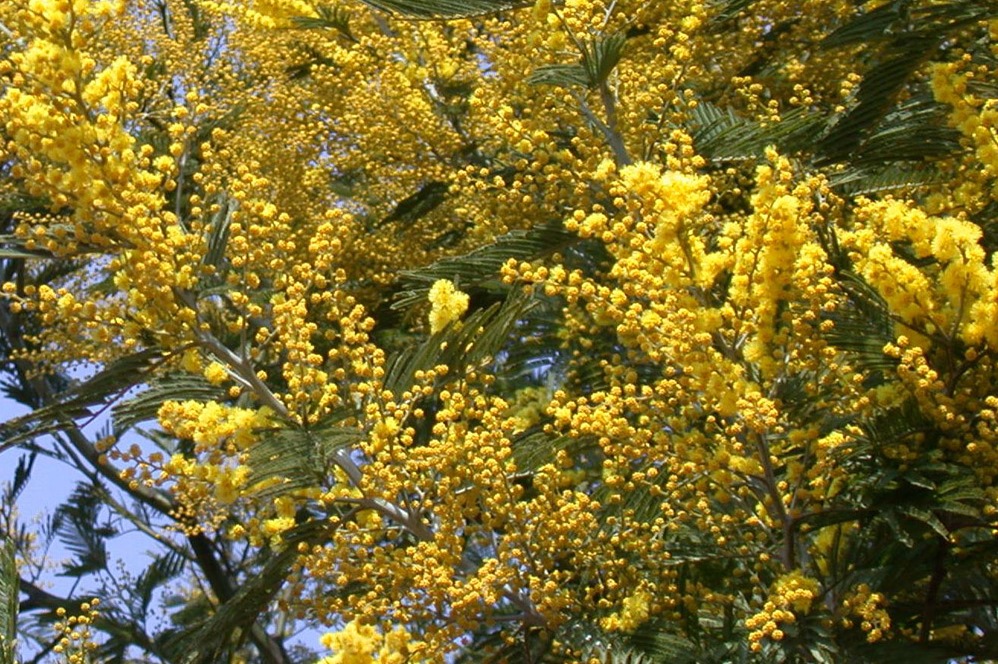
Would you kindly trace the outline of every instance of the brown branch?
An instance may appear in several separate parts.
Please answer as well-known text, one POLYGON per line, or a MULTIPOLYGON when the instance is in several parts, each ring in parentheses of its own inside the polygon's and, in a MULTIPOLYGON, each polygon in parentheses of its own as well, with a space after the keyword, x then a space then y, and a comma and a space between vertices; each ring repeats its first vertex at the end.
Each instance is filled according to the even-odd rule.
POLYGON ((930 579, 922 611, 922 618, 919 636, 919 642, 924 644, 929 642, 933 623, 938 605, 938 598, 942 582, 946 574, 945 561, 950 544, 943 538, 937 538, 938 543, 932 575, 930 579))

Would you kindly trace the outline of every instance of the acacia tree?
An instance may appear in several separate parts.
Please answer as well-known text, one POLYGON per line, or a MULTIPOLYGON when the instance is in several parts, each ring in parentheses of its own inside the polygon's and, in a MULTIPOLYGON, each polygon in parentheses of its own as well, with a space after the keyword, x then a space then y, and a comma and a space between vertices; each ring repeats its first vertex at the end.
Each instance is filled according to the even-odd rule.
POLYGON ((998 209, 998 10, 978 1, 818 2, 570 0, 522 5, 502 0, 251 0, 11 0, 0 7, 4 305, 0 309, 7 394, 34 410, 3 425, 0 451, 25 451, 5 500, 0 615, 6 659, 16 638, 79 660, 312 662, 285 642, 300 625, 324 631, 325 661, 940 661, 996 658, 997 300, 994 223, 998 209), (39 535, 22 527, 11 507, 38 454, 66 461, 81 474, 82 484, 39 535), (125 526, 147 534, 159 554, 139 578, 123 578, 109 567, 106 542, 125 526), (82 580, 72 597, 57 597, 40 585, 46 539, 61 538, 78 557, 64 570, 82 580), (103 413, 111 423, 96 437, 86 426, 103 413), (169 621, 158 627, 151 615, 162 602, 169 621))

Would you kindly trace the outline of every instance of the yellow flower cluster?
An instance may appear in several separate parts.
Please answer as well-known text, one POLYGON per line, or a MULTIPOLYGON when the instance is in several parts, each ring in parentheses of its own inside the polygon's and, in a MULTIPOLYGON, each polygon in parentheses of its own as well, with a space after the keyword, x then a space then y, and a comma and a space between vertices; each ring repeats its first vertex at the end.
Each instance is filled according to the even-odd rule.
POLYGON ((817 580, 806 576, 799 570, 795 570, 778 578, 773 584, 762 610, 746 619, 745 625, 750 631, 748 637, 751 649, 756 652, 762 649, 762 639, 781 641, 785 635, 785 626, 795 624, 799 617, 808 614, 814 601, 820 594, 820 585, 817 580))
POLYGON ((429 318, 431 335, 444 329, 448 324, 459 319, 467 309, 469 304, 469 295, 459 291, 450 280, 441 279, 434 282, 429 291, 428 298, 431 304, 429 318))
POLYGON ((632 632, 648 620, 651 615, 651 607, 653 596, 646 590, 639 590, 624 599, 620 611, 612 614, 601 620, 601 626, 608 631, 632 632))
POLYGON ((891 618, 885 607, 887 602, 882 594, 873 592, 866 584, 859 584, 848 592, 841 602, 841 611, 846 615, 840 620, 846 629, 854 627, 858 620, 859 627, 866 635, 866 640, 872 643, 880 640, 887 635, 891 627, 891 618))
POLYGON ((135 45, 117 47, 131 31, 125 0, 49 3, 15 0, 0 9, 0 19, 18 35, 17 47, 0 64, 0 72, 6 81, 0 103, 7 141, 3 153, 17 160, 10 174, 24 185, 25 191, 48 202, 50 213, 19 216, 16 233, 26 246, 67 258, 95 252, 106 254, 96 273, 113 280, 120 293, 94 293, 88 280, 69 282, 56 308, 42 300, 36 304, 49 315, 69 313, 76 327, 47 326, 38 342, 62 348, 81 359, 107 363, 139 345, 144 328, 165 335, 180 335, 192 318, 177 308, 173 288, 190 288, 197 280, 199 268, 190 251, 198 249, 201 238, 188 232, 174 210, 167 209, 166 197, 177 189, 178 165, 190 127, 171 122, 167 147, 157 149, 132 135, 146 90, 141 67, 151 65, 151 58, 135 53, 135 45), (81 311, 71 311, 73 297, 81 311))
POLYGON ((245 450, 255 439, 255 431, 268 425, 270 412, 266 407, 255 410, 227 406, 218 402, 176 401, 168 401, 160 407, 158 414, 159 423, 165 431, 185 440, 189 440, 195 443, 194 453, 214 452, 219 451, 230 454, 245 450))
POLYGON ((904 326, 898 333, 909 335, 921 345, 929 345, 932 337, 958 338, 971 346, 985 342, 992 347, 998 347, 998 331, 992 323, 995 313, 995 298, 998 293, 995 268, 986 264, 985 252, 980 244, 981 228, 973 223, 953 217, 933 217, 908 202, 888 199, 880 201, 861 200, 855 212, 859 226, 852 232, 843 234, 843 245, 849 248, 857 270, 883 296, 904 326), (898 254, 894 247, 899 241, 909 244, 914 260, 932 258, 936 264, 928 270, 917 267, 911 259, 898 254))
POLYGON ((96 598, 80 605, 80 615, 67 615, 67 611, 61 607, 56 610, 56 614, 59 620, 52 626, 59 638, 52 650, 60 655, 67 664, 88 664, 97 661, 96 652, 100 645, 94 640, 95 634, 93 625, 100 615, 97 607, 101 601, 96 598))
POLYGON ((367 435, 361 447, 367 459, 357 489, 333 488, 320 498, 329 505, 346 504, 356 508, 325 544, 302 548, 302 579, 323 583, 343 583, 352 578, 364 578, 384 589, 379 594, 362 593, 346 598, 332 594, 307 600, 318 615, 354 614, 361 621, 388 621, 421 624, 427 654, 442 655, 462 632, 478 628, 504 607, 537 624, 558 624, 586 600, 566 583, 575 576, 572 570, 587 568, 599 560, 622 570, 627 564, 602 537, 593 514, 600 506, 584 493, 565 489, 559 469, 547 465, 534 476, 531 497, 525 498, 512 457, 510 438, 518 420, 507 416, 508 404, 481 391, 490 379, 472 373, 459 377, 447 376, 446 366, 416 375, 418 387, 394 397, 383 389, 365 411, 367 435), (432 437, 416 446, 416 425, 401 424, 431 417, 423 411, 420 397, 435 394, 430 385, 443 380, 436 393, 442 401, 428 425, 432 437), (466 542, 481 543, 492 541, 491 552, 473 567, 462 558, 466 542), (433 513, 429 524, 419 515, 433 513), (410 534, 403 537, 399 525, 410 534))
POLYGON ((304 18, 311 18, 315 16, 315 9, 311 3, 300 0, 256 0, 247 3, 224 0, 220 2, 205 0, 201 3, 208 10, 232 15, 259 29, 270 30, 277 28, 287 29, 293 25, 293 19, 297 17, 304 18))
POLYGON ((360 623, 356 620, 351 620, 340 631, 323 634, 320 638, 320 643, 334 653, 320 659, 318 664, 403 664, 420 661, 418 655, 421 649, 419 642, 414 640, 405 628, 397 627, 383 634, 373 626, 360 623))
MULTIPOLYGON (((179 510, 176 515, 184 528, 196 533, 202 527, 194 524, 200 521, 212 530, 225 519, 226 510, 243 496, 249 482, 251 471, 244 463, 246 449, 256 440, 256 432, 271 423, 271 411, 265 407, 255 410, 227 406, 217 402, 169 401, 160 406, 158 417, 163 430, 177 437, 195 443, 191 455, 176 453, 164 460, 157 452, 144 461, 139 450, 127 456, 112 451, 111 458, 138 461, 137 468, 147 484, 157 486, 168 485, 178 502, 179 510)), ((124 473, 130 478, 135 471, 129 467, 124 473)))
MULTIPOLYGON (((848 109, 862 77, 853 58, 817 46, 829 27, 848 20, 856 3, 763 1, 723 19, 711 1, 549 0, 472 20, 411 22, 351 4, 348 25, 334 25, 326 6, 303 0, 167 0, 11 0, 0 5, 4 39, 0 109, 12 190, 43 200, 42 211, 16 215, 16 237, 28 250, 88 261, 89 270, 42 285, 4 284, 12 310, 43 328, 16 359, 34 361, 38 371, 72 362, 104 364, 134 350, 163 349, 147 378, 184 371, 229 391, 219 402, 171 401, 158 410, 159 427, 191 451, 169 455, 111 449, 106 460, 125 462, 128 483, 169 489, 188 532, 227 526, 229 538, 279 550, 299 518, 322 518, 329 538, 300 544, 294 610, 343 629, 322 638, 331 662, 442 660, 471 632, 509 622, 548 633, 575 616, 597 614, 604 630, 630 632, 656 617, 735 612, 757 652, 813 610, 842 552, 834 542, 857 537, 854 522, 807 532, 808 518, 852 500, 846 457, 863 442, 865 419, 910 402, 939 435, 906 434, 882 447, 884 458, 902 465, 937 457, 973 469, 988 515, 998 510, 998 365, 998 265, 974 216, 996 200, 998 107, 983 92, 994 68, 966 58, 929 67, 932 89, 963 138, 964 154, 939 166, 954 182, 918 201, 886 197, 850 200, 804 159, 770 148, 755 157, 708 159, 696 152, 705 122, 701 96, 768 129, 813 108, 848 109), (376 321, 400 273, 541 222, 559 222, 580 241, 563 253, 505 263, 501 278, 561 312, 557 325, 559 375, 512 391, 485 370, 440 366, 389 380, 390 332, 439 334, 465 317, 471 298, 448 278, 431 284, 427 325, 376 321), (263 427, 285 428, 321 437, 329 425, 358 444, 317 455, 314 485, 280 493, 283 477, 255 483, 250 453, 263 427), (854 275, 886 303, 895 338, 869 370, 828 340, 857 304, 841 281, 854 275), (600 79, 562 86, 524 72, 556 74, 591 58, 613 35, 623 39, 621 60, 600 79), (721 581, 691 580, 669 551, 694 539, 737 567, 721 581), (756 614, 743 609, 779 563, 782 572, 756 614), (556 447, 546 459, 531 458, 532 435, 556 447), (374 624, 418 624, 423 633, 379 632, 374 624)), ((860 585, 843 601, 841 620, 856 620, 872 642, 889 630, 884 597, 860 585)))
POLYGON ((766 154, 771 165, 759 166, 756 175, 756 190, 750 198, 753 210, 734 245, 736 258, 729 295, 729 300, 739 318, 745 321, 738 331, 749 336, 744 351, 745 358, 757 364, 764 377, 773 377, 778 371, 791 326, 779 319, 779 312, 809 286, 817 290, 830 288, 830 266, 814 232, 811 216, 813 194, 822 189, 827 196, 828 190, 819 179, 806 179, 797 182, 788 159, 771 150, 766 154))
POLYGON ((967 151, 955 170, 956 182, 947 200, 937 196, 931 200, 932 205, 975 213, 992 201, 998 199, 998 98, 987 98, 975 89, 974 82, 991 80, 996 73, 994 67, 981 63, 974 63, 967 53, 961 60, 945 63, 937 63, 932 66, 930 82, 935 99, 951 107, 950 124, 962 133, 967 151))

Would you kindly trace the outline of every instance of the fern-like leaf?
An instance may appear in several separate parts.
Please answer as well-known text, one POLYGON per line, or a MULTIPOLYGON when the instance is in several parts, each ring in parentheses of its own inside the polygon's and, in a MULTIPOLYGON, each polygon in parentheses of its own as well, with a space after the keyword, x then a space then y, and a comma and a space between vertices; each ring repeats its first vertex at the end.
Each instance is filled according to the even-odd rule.
POLYGON ((0 452, 33 439, 45 433, 53 433, 64 429, 71 419, 91 415, 90 407, 105 404, 108 400, 119 397, 129 389, 143 382, 145 376, 161 362, 163 356, 160 350, 146 349, 124 357, 112 363, 92 377, 66 391, 57 402, 38 409, 33 412, 0 424, 0 452))
POLYGON ((893 373, 898 361, 884 353, 885 345, 895 342, 894 325, 887 304, 879 294, 857 275, 849 272, 842 272, 840 283, 849 296, 849 304, 840 307, 827 316, 835 325, 826 333, 826 338, 833 346, 850 354, 859 367, 867 371, 888 374, 893 373))
POLYGON ((522 0, 360 0, 365 4, 373 8, 408 19, 425 19, 458 18, 476 16, 494 13, 526 5, 522 0))
POLYGON ((108 562, 108 555, 105 539, 117 533, 107 526, 98 526, 98 520, 105 496, 105 490, 97 484, 79 484, 65 504, 61 505, 57 511, 58 520, 57 533, 62 544, 74 556, 74 560, 65 564, 63 574, 72 577, 81 577, 105 569, 108 562))
POLYGON ((154 558, 152 562, 135 581, 134 588, 136 597, 140 604, 141 613, 145 614, 153 597, 153 593, 166 582, 177 577, 184 569, 187 563, 187 558, 180 552, 171 550, 154 558))
POLYGON ((351 31, 350 26, 351 13, 340 6, 318 5, 316 9, 316 17, 299 16, 292 19, 295 26, 304 29, 333 29, 351 41, 357 41, 351 31))
POLYGON ((259 442, 252 447, 246 463, 252 470, 251 481, 255 487, 250 489, 257 498, 266 500, 295 490, 318 486, 325 482, 337 452, 353 448, 363 438, 363 432, 357 428, 329 425, 311 429, 286 429, 262 433, 259 442))
POLYGON ((185 664, 212 664, 224 660, 221 655, 231 644, 226 641, 234 634, 246 634, 259 617, 269 606, 281 588, 298 555, 298 544, 321 541, 329 535, 329 523, 312 520, 299 525, 284 534, 284 547, 276 552, 265 552, 259 566, 259 571, 246 579, 232 597, 218 608, 209 618, 182 632, 176 634, 166 645, 185 664))
POLYGON ((847 161, 862 153, 861 147, 881 120, 890 112, 920 65, 935 54, 951 35, 967 26, 998 14, 992 3, 982 3, 972 0, 940 3, 916 8, 910 0, 896 0, 857 17, 828 36, 823 44, 829 48, 856 43, 880 42, 874 63, 864 76, 856 92, 855 105, 838 118, 818 146, 824 163, 847 161))
POLYGON ((617 33, 601 39, 595 39, 582 45, 581 62, 569 64, 553 64, 540 66, 527 78, 528 83, 537 85, 541 84, 568 87, 576 85, 595 89, 604 84, 620 60, 627 37, 625 33, 617 33))
POLYGON ((565 230, 558 224, 543 224, 531 229, 514 231, 499 237, 493 242, 462 256, 442 259, 424 268, 403 272, 400 281, 402 287, 392 305, 392 309, 405 309, 425 301, 432 284, 439 279, 458 280, 465 287, 472 285, 499 291, 498 276, 500 269, 509 259, 530 260, 562 250, 567 246, 578 241, 578 236, 565 230))
POLYGON ((886 163, 906 161, 919 163, 927 159, 945 157, 960 149, 958 132, 947 125, 948 113, 947 108, 924 94, 903 103, 887 114, 866 139, 849 164, 851 169, 873 163, 886 163))
POLYGON ((884 38, 888 35, 891 28, 898 25, 911 2, 907 0, 899 2, 888 2, 867 12, 858 13, 847 22, 835 30, 822 40, 822 47, 830 49, 855 44, 867 44, 884 38))
POLYGON ((468 367, 474 367, 493 360, 510 338, 518 322, 537 302, 516 290, 505 301, 474 312, 465 319, 433 335, 417 346, 403 351, 391 360, 385 381, 386 387, 400 393, 412 384, 414 374, 418 371, 427 370, 441 364, 448 366, 454 374, 468 367))
POLYGON ((549 85, 561 87, 582 86, 588 86, 590 81, 589 75, 582 63, 556 63, 539 66, 528 76, 527 82, 533 85, 549 85))
POLYGON ((0 543, 0 664, 15 664, 15 642, 17 634, 17 621, 19 601, 19 579, 16 561, 16 550, 14 542, 10 537, 4 537, 0 543))
POLYGON ((691 111, 694 144, 698 153, 716 162, 742 161, 762 157, 767 147, 774 146, 782 153, 792 153, 809 148, 824 128, 824 118, 805 109, 796 109, 786 112, 780 121, 766 124, 740 117, 729 110, 720 108, 708 102, 700 102, 691 111))
POLYGON ((922 187, 938 184, 946 180, 946 176, 931 164, 904 162, 863 167, 849 167, 831 174, 829 180, 832 187, 844 195, 855 196, 895 192, 899 194, 922 187))

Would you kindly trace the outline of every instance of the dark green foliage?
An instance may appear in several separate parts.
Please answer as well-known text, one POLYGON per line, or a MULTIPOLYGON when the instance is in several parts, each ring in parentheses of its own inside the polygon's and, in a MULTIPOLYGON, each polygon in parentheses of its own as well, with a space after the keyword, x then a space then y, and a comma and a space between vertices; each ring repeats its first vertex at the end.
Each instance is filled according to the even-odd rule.
POLYGON ((107 538, 116 535, 117 531, 102 515, 107 498, 106 489, 98 484, 79 484, 67 502, 56 511, 53 520, 55 531, 60 541, 73 556, 73 560, 64 565, 63 574, 67 576, 80 577, 106 569, 109 561, 106 543, 107 538))
POLYGON ((14 644, 17 637, 17 625, 19 594, 19 578, 15 555, 16 549, 12 539, 4 537, 0 540, 0 664, 15 664, 15 653, 14 644))
POLYGON ((305 29, 333 29, 351 41, 357 41, 350 29, 349 22, 352 15, 349 11, 338 5, 317 5, 316 9, 317 17, 300 16, 293 19, 294 24, 298 27, 305 29))
POLYGON ((780 122, 767 124, 742 118, 729 109, 722 109, 707 101, 701 101, 691 110, 691 117, 694 143, 699 153, 715 162, 741 161, 763 157, 766 147, 774 147, 783 153, 796 153, 810 148, 824 127, 822 117, 805 109, 795 109, 785 113, 780 122))
POLYGON ((825 162, 851 160, 865 153, 876 127, 897 104, 899 97, 921 64, 934 55, 946 43, 946 39, 957 31, 996 14, 995 8, 973 0, 969 0, 922 6, 909 0, 894 0, 865 13, 860 13, 826 38, 823 45, 827 49, 860 43, 867 46, 867 58, 872 62, 855 93, 855 102, 844 115, 836 119, 818 146, 825 162))
POLYGON ((426 301, 427 295, 432 284, 439 279, 457 280, 462 288, 474 287, 501 294, 507 290, 499 280, 499 270, 509 259, 530 260, 563 250, 568 246, 578 242, 578 236, 564 230, 560 224, 542 224, 528 230, 513 231, 496 239, 491 243, 460 256, 444 258, 424 268, 402 273, 400 280, 400 289, 391 305, 396 309, 405 309, 426 301))
POLYGON ((385 382, 387 388, 399 393, 412 384, 414 374, 421 370, 425 371, 441 364, 449 366, 450 375, 461 375, 465 370, 481 368, 491 363, 508 342, 518 323, 535 304, 530 298, 514 290, 505 301, 473 312, 464 319, 427 338, 424 342, 400 353, 390 360, 385 382))
MULTIPOLYGON (((600 662, 935 662, 998 658, 998 621, 993 579, 982 573, 998 559, 994 517, 985 510, 988 500, 967 469, 943 461, 932 426, 911 401, 874 417, 828 416, 813 406, 821 374, 803 371, 786 377, 769 394, 790 418, 815 425, 822 435, 854 424, 859 432, 853 444, 833 452, 852 479, 822 511, 801 515, 781 536, 794 540, 798 556, 816 534, 856 524, 862 536, 835 540, 821 600, 834 605, 837 593, 860 582, 895 593, 891 619, 917 637, 868 644, 859 631, 844 639, 816 620, 802 619, 781 644, 770 643, 760 656, 748 651, 744 626, 734 615, 752 611, 754 598, 736 592, 724 612, 678 608, 679 620, 652 620, 630 635, 607 634, 597 623, 572 621, 551 632, 524 625, 511 643, 493 624, 466 636, 471 641, 456 661, 529 662, 574 661, 555 646, 556 641, 600 662), (972 651, 928 642, 917 631, 965 624, 984 635, 972 651), (900 460, 896 447, 920 446, 928 452, 915 464, 900 460), (963 536, 959 549, 948 544, 955 534, 963 536)), ((753 167, 771 146, 810 168, 824 169, 836 194, 910 193, 947 180, 946 163, 961 149, 946 112, 914 78, 925 60, 946 55, 960 30, 998 12, 991 2, 930 3, 893 0, 866 11, 863 1, 855 17, 829 30, 821 49, 863 48, 864 78, 844 111, 792 108, 772 123, 741 116, 710 90, 697 90, 686 128, 712 173, 732 166, 753 167)), ((509 260, 543 261, 556 252, 591 276, 602 272, 606 256, 598 243, 581 241, 554 219, 498 237, 488 245, 398 275, 391 307, 404 314, 379 331, 390 356, 385 387, 399 394, 414 385, 416 372, 445 364, 451 378, 482 367, 499 373, 493 392, 512 401, 524 387, 550 391, 568 386, 583 394, 605 388, 608 358, 631 365, 643 383, 657 368, 623 352, 610 330, 585 341, 564 338, 563 301, 502 283, 499 270, 509 260), (428 290, 437 279, 450 279, 473 297, 465 319, 431 336, 406 327, 425 308, 428 290)), ((131 644, 171 662, 222 662, 248 643, 267 653, 266 626, 276 595, 295 564, 297 545, 328 541, 332 523, 321 509, 309 503, 281 549, 264 549, 256 559, 242 560, 222 538, 199 534, 155 557, 136 580, 133 594, 107 611, 105 655, 121 660, 131 644), (196 567, 212 591, 191 601, 175 597, 171 629, 143 642, 141 620, 166 584, 196 567)), ((114 432, 121 435, 150 420, 167 400, 223 400, 223 393, 202 379, 171 374, 145 382, 168 358, 151 344, 77 384, 64 383, 43 398, 16 379, 4 385, 9 395, 41 408, 0 428, 0 450, 32 443, 47 433, 66 434, 138 385, 145 389, 113 406, 114 432)), ((305 488, 325 485, 366 434, 355 425, 353 404, 323 421, 259 431, 246 459, 257 498, 268 500, 305 488)), ((896 323, 881 296, 852 271, 830 227, 822 230, 846 304, 827 314, 825 340, 875 386, 894 378, 898 362, 883 351, 897 336, 896 323)), ((65 574, 79 578, 108 568, 107 540, 118 532, 103 510, 109 495, 101 483, 82 484, 53 517, 50 530, 75 555, 65 574)), ((696 584, 727 589, 726 580, 752 565, 763 548, 753 545, 746 553, 727 550, 688 523, 662 533, 677 573, 678 595, 696 584)), ((602 484, 600 447, 592 440, 550 434, 544 417, 511 440, 518 474, 509 479, 529 489, 534 473, 566 450, 584 472, 579 482, 597 501, 612 494, 602 484)), ((627 31, 580 42, 577 61, 538 67, 528 78, 532 84, 601 90, 626 52, 627 31)), ((522 5, 508 0, 364 0, 369 6, 402 18, 424 19, 491 14, 522 5)), ((446 202, 450 187, 439 174, 369 224, 371 231, 393 225, 398 235, 446 202)), ((234 203, 223 199, 209 223, 205 263, 217 272, 192 299, 227 305, 217 295, 228 273, 225 255, 234 203)), ((664 473, 598 512, 604 522, 625 512, 648 524, 660 514, 661 492, 684 490, 704 477, 687 477, 675 487, 664 473)), ((0 549, 0 664, 7 664, 17 611, 17 576, 9 540, 0 549)), ((336 31, 346 42, 355 42, 350 13, 338 5, 319 5, 316 17, 295 18, 296 29, 336 31)), ((10 265, 51 257, 8 235, 0 237, 0 257, 10 265)), ((717 0, 714 26, 727 30, 753 5, 750 0, 717 0)), ((286 69, 303 80, 318 66, 334 66, 322 53, 303 47, 304 60, 286 69)), ((335 194, 352 196, 366 184, 363 172, 349 172, 330 184, 335 194)), ((33 455, 19 461, 9 499, 15 498, 31 473, 33 455)), ((431 250, 458 246, 466 228, 447 230, 431 242, 431 250)), ((497 177, 513 177, 471 146, 465 158, 492 166, 497 177)), ((53 259, 38 282, 74 267, 53 259)), ((14 208, 47 210, 44 201, 20 201, 14 208)), ((759 591, 773 581, 772 569, 759 571, 759 591)), ((772 42, 794 27, 790 22, 773 27, 772 42)), ((763 479, 744 476, 745 485, 760 491, 763 479)), ((802 453, 796 448, 777 461, 784 463, 802 453)), ((768 71, 761 59, 750 74, 768 71)), ((985 209, 981 224, 998 216, 985 209)), ((638 459, 634 470, 651 470, 638 459)), ((454 97, 470 94, 459 86, 454 97)))
POLYGON ((6 421, 0 427, 0 451, 47 433, 53 433, 73 425, 73 418, 85 419, 93 416, 92 407, 105 405, 110 401, 121 396, 136 385, 141 384, 143 375, 163 360, 163 353, 157 349, 146 349, 122 358, 101 370, 92 377, 66 390, 56 402, 37 409, 26 415, 6 421))
POLYGON ((523 5, 523 1, 517 0, 363 0, 364 3, 376 9, 411 19, 427 19, 464 17, 488 14, 523 5))
POLYGON ((337 454, 346 453, 360 442, 364 434, 360 429, 330 423, 315 426, 308 429, 282 429, 260 432, 258 441, 250 451, 246 464, 254 471, 249 482, 265 486, 252 492, 264 500, 306 488, 326 485, 335 465, 337 454))
POLYGON ((242 640, 247 638, 254 629, 253 625, 268 608, 285 581, 297 556, 297 545, 302 542, 309 543, 321 540, 329 535, 330 524, 311 520, 299 525, 284 534, 285 547, 278 551, 263 551, 259 560, 251 566, 256 571, 239 586, 231 597, 225 597, 223 604, 207 617, 181 632, 165 645, 166 649, 183 664, 213 664, 242 640))
POLYGON ((446 182, 433 181, 424 185, 416 192, 400 201, 389 215, 370 225, 373 230, 391 223, 398 223, 403 229, 431 212, 444 202, 449 186, 446 182))
POLYGON ((582 55, 580 61, 574 64, 555 64, 538 67, 528 78, 528 82, 537 85, 573 86, 579 85, 592 89, 598 88, 605 83, 620 59, 627 38, 625 34, 619 33, 578 45, 582 55))

